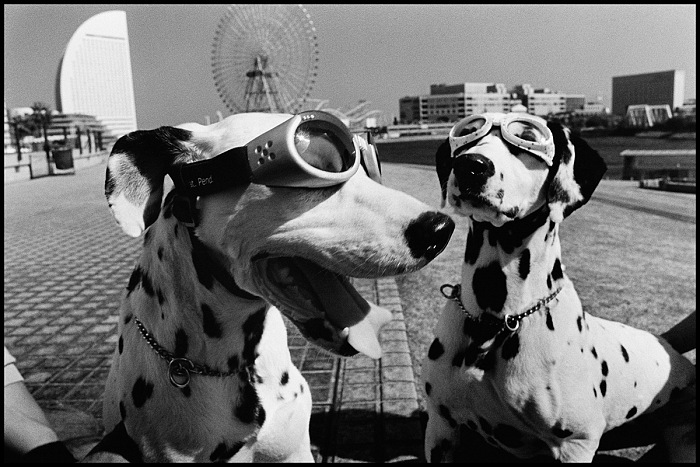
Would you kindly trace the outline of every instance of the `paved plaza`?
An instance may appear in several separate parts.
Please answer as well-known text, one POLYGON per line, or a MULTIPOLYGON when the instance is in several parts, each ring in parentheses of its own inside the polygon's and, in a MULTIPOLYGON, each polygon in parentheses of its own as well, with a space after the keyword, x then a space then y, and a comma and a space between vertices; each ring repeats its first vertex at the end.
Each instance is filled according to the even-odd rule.
MULTIPOLYGON (((117 337, 118 306, 143 242, 123 234, 111 216, 104 195, 104 165, 81 169, 74 175, 64 175, 4 184, 4 343, 16 357, 28 387, 60 434, 79 457, 88 451, 101 435, 101 399, 117 337)), ((380 338, 384 353, 380 361, 361 356, 345 359, 332 358, 309 344, 293 326, 288 326, 288 341, 294 363, 302 371, 312 389, 313 405, 311 440, 316 462, 423 462, 423 438, 415 376, 399 291, 394 278, 353 281, 362 296, 392 311, 395 319, 382 330, 380 338)), ((639 212, 641 225, 650 220, 695 225, 695 196, 638 189, 635 182, 602 181, 592 200, 615 208, 639 212)), ((430 205, 438 195, 425 187, 437 180, 432 167, 403 164, 385 164, 385 179, 389 186, 400 187, 430 205)), ((455 249, 443 261, 459 256, 463 239, 448 248, 455 249)))
MULTIPOLYGON (((102 395, 117 337, 118 306, 141 247, 142 240, 125 236, 113 220, 104 197, 104 166, 94 166, 71 175, 49 177, 4 185, 4 343, 14 355, 30 391, 45 410, 61 435, 78 454, 84 454, 96 441, 101 431, 102 395)), ((385 354, 378 362, 362 355, 347 359, 333 358, 311 346, 293 326, 289 326, 289 345, 293 360, 309 382, 314 400, 310 436, 317 462, 358 462, 417 461, 422 459, 422 435, 418 413, 417 395, 398 290, 393 278, 377 280, 354 280, 355 286, 364 297, 391 310, 395 318, 382 331, 380 339, 385 354)))

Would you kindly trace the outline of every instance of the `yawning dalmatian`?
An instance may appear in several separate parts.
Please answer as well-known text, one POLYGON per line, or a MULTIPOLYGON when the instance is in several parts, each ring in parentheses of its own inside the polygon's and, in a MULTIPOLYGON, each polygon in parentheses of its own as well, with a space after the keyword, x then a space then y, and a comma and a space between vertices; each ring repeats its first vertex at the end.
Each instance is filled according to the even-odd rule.
POLYGON ((297 115, 250 113, 236 114, 212 125, 186 124, 130 133, 117 140, 109 158, 105 186, 107 200, 117 222, 129 236, 143 236, 143 247, 127 285, 119 312, 118 339, 104 397, 104 422, 108 435, 88 454, 86 461, 177 462, 243 462, 312 461, 309 430, 312 403, 309 386, 291 360, 282 313, 313 343, 335 355, 349 356, 362 352, 376 359, 382 355, 377 336, 381 327, 392 318, 391 312, 366 301, 353 287, 347 277, 373 278, 411 272, 423 267, 444 249, 455 227, 451 219, 404 193, 382 186, 374 147, 360 136, 353 136, 339 120, 322 112, 307 112, 297 115))

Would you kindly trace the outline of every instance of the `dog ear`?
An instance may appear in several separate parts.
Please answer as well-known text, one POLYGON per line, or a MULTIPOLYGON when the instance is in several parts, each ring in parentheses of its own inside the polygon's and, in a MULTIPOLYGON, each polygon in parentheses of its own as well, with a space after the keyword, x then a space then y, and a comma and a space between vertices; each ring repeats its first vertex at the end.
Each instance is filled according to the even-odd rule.
POLYGON ((449 138, 445 140, 438 148, 435 156, 437 173, 441 189, 442 198, 441 203, 441 208, 445 206, 447 193, 447 185, 452 169, 452 163, 451 150, 449 142, 449 138))
POLYGON ((152 130, 138 130, 123 136, 115 143, 108 160, 105 183, 105 195, 112 213, 124 232, 133 237, 137 237, 156 220, 159 215, 163 193, 163 184, 165 175, 175 162, 182 159, 183 163, 188 150, 183 143, 191 138, 191 132, 183 129, 165 126, 152 130))
POLYGON ((551 169, 550 179, 547 196, 550 212, 550 217, 553 221, 558 223, 588 201, 608 168, 599 153, 589 146, 587 142, 577 136, 571 134, 570 130, 555 122, 548 122, 548 126, 553 133, 555 148, 554 163, 551 169))

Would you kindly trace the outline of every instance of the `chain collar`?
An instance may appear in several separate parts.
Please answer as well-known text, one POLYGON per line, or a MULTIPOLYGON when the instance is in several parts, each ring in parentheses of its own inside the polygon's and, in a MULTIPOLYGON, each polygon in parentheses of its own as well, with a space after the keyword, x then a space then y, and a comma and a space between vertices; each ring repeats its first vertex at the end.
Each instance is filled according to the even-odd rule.
POLYGON ((204 365, 199 365, 184 357, 177 357, 160 346, 152 335, 148 332, 143 324, 138 318, 133 317, 142 336, 153 350, 168 363, 168 374, 170 383, 177 388, 183 388, 187 387, 190 381, 190 373, 193 373, 206 376, 227 377, 239 374, 239 370, 230 372, 222 372, 211 369, 204 365))
MULTIPOLYGON (((537 311, 543 306, 554 299, 562 289, 561 287, 548 296, 540 300, 533 306, 522 313, 515 315, 508 314, 504 315, 502 328, 498 332, 507 331, 514 332, 518 330, 521 320, 533 313, 537 311)), ((461 301, 461 284, 452 285, 448 284, 443 284, 440 288, 441 293, 448 299, 456 301, 463 312, 466 318, 475 323, 481 324, 485 323, 497 326, 502 323, 499 321, 489 321, 491 322, 482 321, 480 316, 476 318, 468 312, 461 301), (449 294, 444 291, 448 288, 452 290, 449 294)))

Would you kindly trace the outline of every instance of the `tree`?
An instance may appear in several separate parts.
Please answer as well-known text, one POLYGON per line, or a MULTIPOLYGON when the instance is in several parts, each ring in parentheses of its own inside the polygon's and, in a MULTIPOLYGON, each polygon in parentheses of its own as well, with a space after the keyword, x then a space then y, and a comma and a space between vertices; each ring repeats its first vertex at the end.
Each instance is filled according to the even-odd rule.
POLYGON ((35 102, 31 107, 33 113, 28 116, 31 125, 40 131, 43 131, 44 141, 44 149, 48 158, 49 156, 50 146, 48 140, 47 128, 51 125, 52 116, 51 112, 51 108, 49 105, 42 102, 35 102))
POLYGON ((13 131, 13 135, 15 142, 17 153, 17 157, 18 161, 22 161, 21 145, 21 141, 25 136, 29 136, 33 134, 33 130, 27 120, 25 116, 19 115, 13 115, 9 120, 8 124, 9 124, 13 131))

